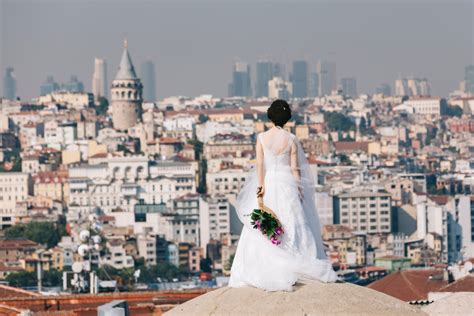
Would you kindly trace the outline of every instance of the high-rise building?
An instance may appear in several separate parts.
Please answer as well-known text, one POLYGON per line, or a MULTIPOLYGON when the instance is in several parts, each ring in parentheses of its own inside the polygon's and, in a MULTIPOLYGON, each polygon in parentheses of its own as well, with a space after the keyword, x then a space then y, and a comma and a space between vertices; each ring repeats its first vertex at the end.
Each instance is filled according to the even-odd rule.
POLYGON ((92 90, 94 98, 97 103, 101 97, 107 97, 108 88, 107 85, 107 65, 105 59, 95 58, 94 67, 94 71, 92 81, 92 90))
POLYGON ((136 75, 128 50, 127 40, 124 41, 124 49, 118 71, 115 78, 112 82, 111 95, 112 119, 114 128, 118 130, 125 130, 136 125, 137 121, 141 120, 142 108, 142 85, 140 80, 136 75))
POLYGON ((398 96, 409 96, 411 95, 410 90, 408 86, 408 82, 407 79, 397 79, 395 82, 395 95, 398 96))
POLYGON ((385 96, 390 96, 391 94, 391 88, 389 84, 384 83, 379 85, 378 85, 375 90, 375 94, 383 94, 385 96))
POLYGON ((273 79, 268 82, 268 84, 269 98, 274 99, 282 99, 286 100, 290 99, 293 93, 293 87, 291 82, 284 81, 281 77, 274 77, 273 79))
POLYGON ((272 62, 264 60, 259 60, 256 65, 256 73, 255 96, 258 97, 268 97, 268 83, 273 77, 273 66, 272 62))
POLYGON ((311 72, 313 73, 310 73, 308 83, 308 96, 311 97, 315 97, 319 96, 319 74, 315 72, 311 72))
POLYGON ((418 79, 418 84, 417 82, 419 92, 418 96, 431 96, 431 87, 427 79, 418 79))
POLYGON ((308 93, 308 66, 306 61, 302 60, 293 61, 293 67, 291 76, 291 80, 293 87, 293 98, 303 98, 307 97, 308 93))
POLYGON ((145 62, 141 64, 140 73, 141 80, 143 81, 143 89, 144 99, 147 101, 156 101, 156 87, 155 68, 154 63, 151 61, 145 61, 145 62))
POLYGON ((78 80, 77 76, 73 75, 72 75, 70 79, 70 81, 63 85, 63 90, 71 92, 84 92, 84 86, 82 82, 78 80))
POLYGON ((346 78, 342 78, 341 81, 341 85, 343 94, 348 97, 356 97, 357 95, 357 85, 356 78, 352 77, 348 77, 346 78))
POLYGON ((11 67, 7 67, 6 70, 3 83, 4 83, 3 92, 3 96, 7 99, 12 100, 16 99, 16 81, 14 73, 14 69, 11 67))
POLYGON ((285 65, 280 63, 273 63, 273 77, 280 77, 284 80, 286 80, 286 78, 285 65))
POLYGON ((229 96, 234 97, 250 97, 252 94, 250 68, 249 64, 244 62, 238 62, 234 64, 233 72, 233 76, 232 82, 229 86, 229 96))
POLYGON ((59 90, 60 88, 59 84, 56 82, 54 80, 53 76, 48 76, 46 80, 40 87, 40 95, 43 96, 59 90))
POLYGON ((391 195, 386 193, 363 191, 355 191, 357 192, 340 193, 334 197, 334 224, 340 224, 348 226, 352 229, 372 234, 385 233, 389 233, 392 231, 391 202, 391 195))
POLYGON ((464 79, 465 83, 465 92, 468 93, 474 94, 474 63, 473 65, 469 65, 465 67, 465 75, 464 79))
POLYGON ((321 96, 330 95, 333 90, 337 88, 336 73, 336 63, 332 62, 324 61, 319 61, 317 65, 317 71, 319 75, 319 95, 321 96))
POLYGON ((403 78, 395 80, 395 92, 396 96, 430 96, 431 94, 430 87, 429 83, 427 79, 407 78, 403 78))

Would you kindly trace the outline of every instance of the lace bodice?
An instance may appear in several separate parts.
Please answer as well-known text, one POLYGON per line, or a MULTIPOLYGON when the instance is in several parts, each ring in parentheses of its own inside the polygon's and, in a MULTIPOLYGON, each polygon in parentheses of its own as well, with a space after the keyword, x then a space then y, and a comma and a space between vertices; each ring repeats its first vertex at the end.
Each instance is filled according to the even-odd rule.
POLYGON ((265 134, 268 132, 260 133, 258 136, 263 149, 264 155, 264 162, 266 172, 274 170, 276 171, 286 169, 290 167, 291 159, 291 148, 294 141, 295 136, 292 134, 283 130, 273 134, 265 134))

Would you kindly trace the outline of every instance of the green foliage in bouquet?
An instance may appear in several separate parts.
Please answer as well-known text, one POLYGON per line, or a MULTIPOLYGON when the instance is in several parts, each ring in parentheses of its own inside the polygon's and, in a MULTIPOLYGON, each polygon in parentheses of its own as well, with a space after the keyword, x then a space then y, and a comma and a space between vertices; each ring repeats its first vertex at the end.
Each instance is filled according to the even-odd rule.
POLYGON ((253 228, 259 230, 271 240, 273 244, 278 245, 282 242, 279 239, 283 233, 283 230, 279 222, 271 213, 258 209, 254 209, 250 216, 251 216, 251 224, 253 228))

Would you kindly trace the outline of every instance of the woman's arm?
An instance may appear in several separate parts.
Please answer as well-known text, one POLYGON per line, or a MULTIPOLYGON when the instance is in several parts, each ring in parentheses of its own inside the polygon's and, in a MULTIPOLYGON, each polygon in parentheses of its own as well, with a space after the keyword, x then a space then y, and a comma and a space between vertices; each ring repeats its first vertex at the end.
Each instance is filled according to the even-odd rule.
POLYGON ((291 169, 293 175, 298 182, 299 182, 300 178, 300 172, 298 162, 297 152, 298 152, 295 142, 293 142, 291 146, 291 157, 290 161, 291 169))
POLYGON ((291 171, 297 183, 298 183, 301 200, 303 197, 303 193, 302 188, 300 182, 301 177, 300 170, 298 162, 298 150, 297 145, 295 141, 292 141, 290 156, 290 161, 291 171))
POLYGON ((257 195, 258 195, 260 191, 263 196, 264 190, 264 178, 265 174, 264 163, 264 154, 263 150, 262 145, 260 142, 259 137, 257 137, 256 147, 257 173, 258 182, 257 195))

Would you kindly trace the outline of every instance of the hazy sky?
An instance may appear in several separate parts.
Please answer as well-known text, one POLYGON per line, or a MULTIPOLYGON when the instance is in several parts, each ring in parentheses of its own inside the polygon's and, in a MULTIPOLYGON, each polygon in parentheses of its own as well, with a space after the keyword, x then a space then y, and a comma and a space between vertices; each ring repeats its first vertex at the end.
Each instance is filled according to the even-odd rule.
POLYGON ((233 62, 239 60, 251 63, 253 86, 255 82, 255 63, 259 58, 267 57, 287 64, 287 71, 293 59, 306 58, 314 70, 317 59, 328 59, 336 61, 338 78, 354 75, 357 79, 359 92, 372 92, 377 84, 385 82, 392 84, 396 77, 413 75, 428 78, 432 85, 433 93, 442 96, 455 89, 463 78, 465 65, 473 63, 474 42, 474 0, 417 1, 363 0, 299 1, 189 1, 134 1, 0 0, 0 65, 3 79, 5 66, 14 66, 18 84, 18 94, 24 99, 36 96, 39 92, 39 86, 48 75, 53 75, 56 81, 63 82, 75 73, 90 91, 95 56, 105 58, 108 63, 110 80, 115 74, 122 51, 124 37, 128 38, 130 54, 138 72, 142 61, 149 59, 155 62, 158 96, 183 95, 193 96, 205 93, 226 96, 233 62))

